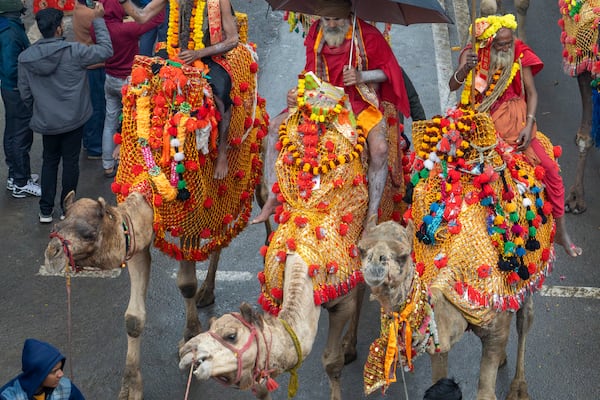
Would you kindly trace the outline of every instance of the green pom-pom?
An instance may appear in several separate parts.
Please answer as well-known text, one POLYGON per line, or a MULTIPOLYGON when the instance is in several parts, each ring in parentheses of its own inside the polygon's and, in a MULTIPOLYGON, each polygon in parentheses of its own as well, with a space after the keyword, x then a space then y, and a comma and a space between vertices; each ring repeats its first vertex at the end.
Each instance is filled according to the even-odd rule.
POLYGON ((179 181, 177 186, 179 190, 183 189, 187 187, 187 184, 185 180, 181 180, 179 181))
POLYGON ((511 241, 507 241, 504 245, 504 254, 513 254, 514 252, 515 247, 515 243, 511 241))
POLYGON ((429 175, 430 171, 428 169, 424 168, 420 171, 420 174, 421 178, 426 179, 430 176, 429 175))
POLYGON ((535 217, 535 213, 531 210, 528 210, 526 213, 526 218, 528 221, 532 221, 535 217))
POLYGON ((509 220, 514 223, 515 223, 519 220, 519 216, 517 212, 513 212, 509 214, 509 220))
POLYGON ((534 226, 530 226, 528 232, 529 230, 529 236, 532 237, 536 235, 537 231, 537 230, 534 226))
POLYGON ((181 173, 185 172, 185 167, 182 163, 178 163, 176 167, 176 172, 179 174, 183 174, 181 173))
POLYGON ((419 173, 416 173, 412 175, 411 180, 411 182, 415 187, 418 183, 420 179, 419 174, 419 173))

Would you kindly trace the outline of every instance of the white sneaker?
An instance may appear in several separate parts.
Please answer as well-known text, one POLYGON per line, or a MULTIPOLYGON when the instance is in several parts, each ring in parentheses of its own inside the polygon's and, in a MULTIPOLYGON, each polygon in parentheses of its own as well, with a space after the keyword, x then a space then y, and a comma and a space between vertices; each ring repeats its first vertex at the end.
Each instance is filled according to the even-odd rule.
POLYGON ((30 179, 27 184, 21 187, 14 185, 12 196, 16 198, 24 198, 28 196, 32 196, 41 197, 41 187, 30 179))
POLYGON ((39 215, 39 222, 42 223, 51 223, 53 222, 53 218, 52 214, 48 215, 45 215, 40 212, 39 215))
MULTIPOLYGON (((7 184, 6 186, 7 190, 12 191, 13 191, 14 187, 14 179, 11 177, 10 176, 7 180, 7 184)), ((31 174, 30 181, 34 183, 38 182, 39 178, 39 175, 37 174, 31 174)))

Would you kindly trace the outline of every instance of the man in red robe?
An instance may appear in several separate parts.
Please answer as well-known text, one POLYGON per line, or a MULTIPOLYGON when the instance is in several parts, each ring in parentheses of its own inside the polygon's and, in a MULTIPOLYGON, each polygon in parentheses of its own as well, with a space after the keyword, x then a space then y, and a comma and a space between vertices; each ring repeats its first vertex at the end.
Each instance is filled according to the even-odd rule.
POLYGON ((552 205, 552 213, 556 223, 556 231, 555 242, 563 246, 569 256, 576 257, 583 251, 573 243, 567 231, 564 216, 564 187, 558 164, 548 156, 541 143, 535 136, 537 129, 535 116, 538 99, 533 76, 543 68, 543 63, 530 47, 514 37, 515 21, 513 16, 509 14, 504 16, 493 16, 477 19, 475 33, 478 43, 476 54, 470 45, 463 49, 459 58, 459 66, 449 81, 450 90, 456 90, 466 83, 461 102, 468 105, 472 86, 471 69, 475 75, 475 107, 477 112, 489 112, 495 125, 498 136, 524 154, 533 165, 541 165, 545 170, 543 181, 548 200, 552 205))
MULTIPOLYGON (((355 28, 352 23, 351 4, 348 0, 328 0, 316 11, 321 18, 312 25, 305 40, 306 54, 305 72, 312 71, 319 78, 336 86, 343 87, 348 97, 359 126, 367 133, 369 156, 368 178, 369 202, 366 224, 376 224, 379 205, 387 177, 388 142, 387 137, 386 122, 381 111, 381 101, 391 102, 406 117, 410 117, 410 107, 402 71, 388 43, 377 28, 357 18, 355 28)), ((262 222, 275 210, 276 199, 271 196, 253 223, 262 222)), ((296 105, 297 91, 294 89, 288 93, 288 108, 296 105)))

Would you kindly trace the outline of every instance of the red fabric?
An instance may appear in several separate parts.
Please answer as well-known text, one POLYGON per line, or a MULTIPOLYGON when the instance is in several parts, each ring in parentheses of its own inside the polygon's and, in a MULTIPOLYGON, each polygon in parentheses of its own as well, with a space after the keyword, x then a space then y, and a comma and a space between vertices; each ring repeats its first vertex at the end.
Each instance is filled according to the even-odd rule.
MULTIPOLYGON (((391 48, 379 30, 370 24, 358 19, 357 24, 357 34, 360 33, 366 56, 366 70, 372 70, 381 69, 386 75, 388 80, 380 84, 378 95, 379 99, 390 102, 408 118, 410 115, 410 108, 401 69, 391 48)), ((343 87, 343 67, 348 64, 351 40, 346 40, 343 45, 337 48, 331 48, 324 43, 322 53, 325 57, 329 76, 319 76, 320 79, 326 80, 334 85, 343 87)), ((318 19, 311 27, 305 40, 306 54, 306 61, 305 70, 314 72, 318 75, 316 64, 318 55, 314 52, 315 43, 320 27, 320 23, 318 19)), ((363 100, 355 86, 351 87, 345 87, 345 91, 348 95, 354 112, 357 115, 369 105, 363 100)))
POLYGON ((139 24, 132 20, 125 22, 122 20, 127 16, 118 0, 100 0, 103 4, 105 11, 104 17, 113 45, 113 56, 106 60, 105 65, 105 70, 107 74, 117 78, 124 79, 131 74, 132 65, 135 55, 139 54, 139 39, 141 35, 162 23, 164 19, 165 14, 164 10, 148 22, 143 24, 139 24))
POLYGON ((533 138, 530 145, 533 150, 540 161, 540 165, 545 169, 545 174, 543 180, 547 200, 552 206, 552 214, 555 219, 564 215, 564 185, 557 162, 550 158, 543 146, 537 138, 533 138))

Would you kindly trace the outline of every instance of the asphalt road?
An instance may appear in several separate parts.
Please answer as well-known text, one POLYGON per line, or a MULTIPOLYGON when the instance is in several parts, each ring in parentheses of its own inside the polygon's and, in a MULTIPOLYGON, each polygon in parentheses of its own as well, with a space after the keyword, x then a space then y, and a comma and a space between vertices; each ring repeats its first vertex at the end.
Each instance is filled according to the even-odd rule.
MULTIPOLYGON (((89 400, 117 398, 125 358, 126 340, 123 318, 129 295, 129 279, 126 272, 115 278, 76 278, 71 281, 72 341, 68 342, 67 293, 64 278, 37 276, 50 228, 37 222, 37 199, 15 199, 7 192, 0 197, 0 267, 3 273, 0 283, 0 384, 19 373, 22 343, 26 337, 35 337, 52 342, 69 354, 75 381, 89 400)), ((558 400, 600 399, 599 358, 600 329, 598 297, 584 298, 545 296, 537 294, 535 298, 536 317, 528 339, 527 374, 531 399, 558 400)), ((153 268, 147 303, 147 321, 142 344, 142 367, 146 400, 184 399, 187 375, 178 370, 177 346, 183 330, 184 308, 175 281, 177 263, 153 250, 153 268)), ((554 2, 542 5, 534 1, 529 12, 528 41, 547 65, 536 79, 540 100, 537 118, 539 128, 565 149, 561 164, 566 185, 573 181, 577 154, 573 139, 578 125, 580 108, 576 82, 563 74, 560 65, 558 10, 554 2)), ((424 25, 393 28, 392 43, 396 54, 418 89, 428 117, 438 113, 454 100, 444 90, 455 56, 447 49, 460 44, 454 27, 424 25)), ((264 0, 233 0, 234 6, 250 15, 250 39, 257 43, 261 61, 260 90, 273 116, 284 107, 285 94, 303 65, 301 35, 287 31, 280 14, 268 11, 264 0)), ((586 180, 588 210, 584 215, 566 217, 573 239, 584 248, 584 255, 575 260, 570 259, 559 249, 554 271, 547 281, 547 287, 600 287, 597 246, 600 226, 599 157, 595 149, 588 157, 586 180)), ((210 317, 236 310, 242 300, 255 304, 260 289, 255 275, 263 268, 258 250, 264 239, 263 226, 249 226, 222 254, 217 281, 216 304, 198 312, 204 325, 210 317)), ((378 334, 378 305, 366 301, 359 329, 358 360, 346 367, 342 375, 344 399, 363 399, 362 372, 369 345, 378 334)), ((323 312, 313 351, 299 370, 300 384, 297 399, 321 400, 329 397, 328 382, 319 359, 324 345, 327 316, 323 312)), ((463 389, 465 399, 474 399, 477 387, 480 347, 479 340, 468 332, 450 354, 450 375, 456 377, 463 389)), ((114 203, 109 181, 102 177, 101 163, 82 158, 79 196, 104 198, 114 203)), ((252 393, 235 391, 210 381, 192 383, 189 399, 253 399, 252 393)), ((430 383, 430 364, 427 355, 416 359, 415 372, 405 376, 409 399, 420 399, 430 383)), ((516 336, 513 331, 509 344, 508 364, 498 372, 497 397, 505 399, 514 371, 516 336)), ((32 171, 39 172, 41 164, 41 141, 37 136, 32 153, 32 171)), ((385 397, 399 399, 405 398, 400 375, 385 397)), ((281 387, 274 394, 274 399, 286 399, 288 376, 284 375, 277 379, 281 387)), ((0 182, 5 182, 6 170, 0 168, 0 182)), ((375 394, 368 398, 378 399, 385 396, 375 394)))

